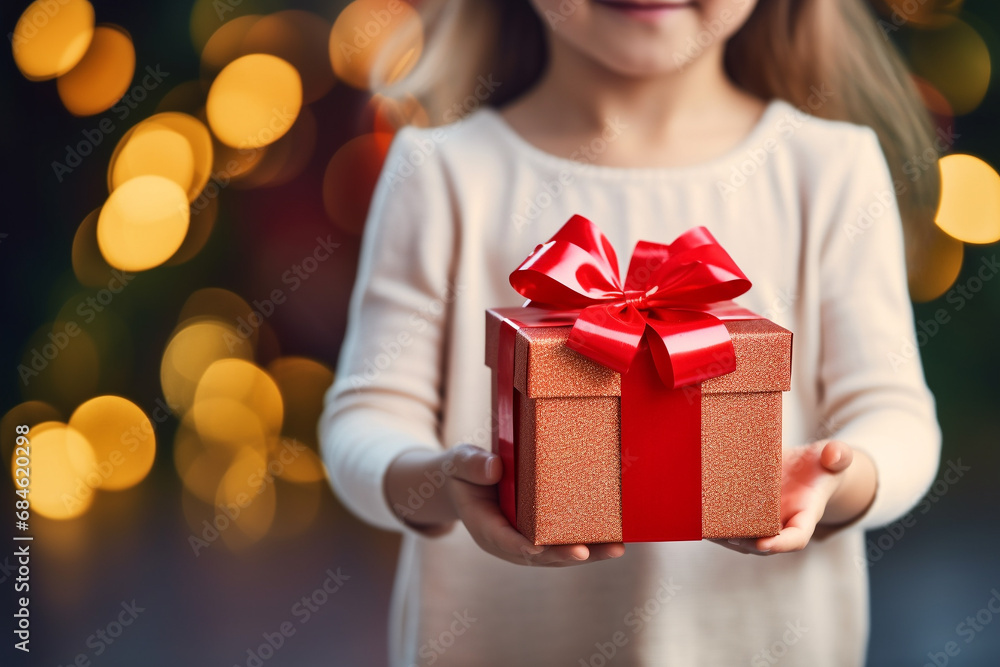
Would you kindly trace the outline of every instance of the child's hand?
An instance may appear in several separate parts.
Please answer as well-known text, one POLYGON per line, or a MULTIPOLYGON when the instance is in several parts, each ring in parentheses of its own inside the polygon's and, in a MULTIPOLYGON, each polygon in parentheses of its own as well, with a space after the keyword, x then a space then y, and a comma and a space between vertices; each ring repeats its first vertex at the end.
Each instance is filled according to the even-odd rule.
MULTIPOLYGON (((477 544, 485 551, 508 562, 522 565, 567 566, 620 557, 626 549, 622 543, 583 545, 536 546, 512 527, 499 509, 496 485, 502 476, 502 464, 499 457, 472 445, 460 445, 439 455, 430 455, 425 452, 410 452, 397 458, 390 467, 387 477, 387 494, 392 504, 393 498, 405 497, 405 491, 398 486, 409 476, 406 469, 411 466, 414 470, 446 472, 446 479, 441 490, 444 501, 430 502, 421 515, 408 519, 415 525, 426 525, 432 533, 439 533, 456 518, 462 521, 477 544)), ((421 480, 425 472, 420 472, 412 478, 421 480)))
POLYGON ((830 532, 828 527, 849 522, 864 512, 874 498, 876 483, 874 464, 868 456, 839 441, 819 441, 806 446, 789 449, 784 451, 781 497, 781 532, 776 536, 756 539, 716 540, 719 544, 740 552, 750 554, 771 554, 798 551, 805 548, 814 534, 830 532))

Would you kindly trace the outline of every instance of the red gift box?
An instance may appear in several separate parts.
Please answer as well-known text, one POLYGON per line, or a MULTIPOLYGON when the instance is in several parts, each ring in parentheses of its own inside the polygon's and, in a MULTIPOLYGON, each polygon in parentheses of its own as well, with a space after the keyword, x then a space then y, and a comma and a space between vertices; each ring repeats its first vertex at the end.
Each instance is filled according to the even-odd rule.
POLYGON ((727 300, 749 289, 749 281, 704 227, 691 230, 669 245, 639 242, 622 286, 613 249, 593 223, 577 215, 511 274, 511 284, 531 300, 532 308, 487 310, 487 362, 493 369, 493 403, 498 417, 493 446, 505 463, 499 503, 510 522, 536 544, 654 541, 768 536, 778 533, 781 462, 781 394, 790 383, 791 333, 727 300))

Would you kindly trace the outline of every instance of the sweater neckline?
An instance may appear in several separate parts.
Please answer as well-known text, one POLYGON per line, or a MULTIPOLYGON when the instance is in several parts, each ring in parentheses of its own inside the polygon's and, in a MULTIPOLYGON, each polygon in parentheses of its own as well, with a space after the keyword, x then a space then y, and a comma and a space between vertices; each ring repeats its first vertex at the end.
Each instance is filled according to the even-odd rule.
POLYGON ((631 167, 600 165, 556 155, 538 147, 527 140, 510 125, 497 109, 486 106, 480 110, 518 151, 536 160, 558 169, 566 169, 611 178, 634 177, 679 177, 696 174, 730 164, 737 158, 745 155, 748 149, 757 143, 760 136, 765 133, 771 124, 771 120, 786 103, 779 99, 772 99, 767 105, 755 124, 743 139, 722 154, 704 161, 688 165, 669 167, 631 167))

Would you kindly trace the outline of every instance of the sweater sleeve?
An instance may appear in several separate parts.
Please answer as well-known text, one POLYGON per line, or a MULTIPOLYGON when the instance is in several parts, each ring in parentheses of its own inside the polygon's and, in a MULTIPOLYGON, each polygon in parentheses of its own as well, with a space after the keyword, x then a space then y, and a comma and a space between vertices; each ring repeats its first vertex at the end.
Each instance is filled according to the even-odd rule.
POLYGON ((820 250, 822 338, 819 380, 822 416, 835 438, 868 453, 875 463, 879 483, 873 504, 856 525, 868 530, 890 523, 909 511, 930 487, 939 462, 941 437, 932 396, 924 381, 907 286, 902 228, 890 174, 874 132, 866 130, 853 145, 851 171, 820 250))
POLYGON ((415 448, 440 449, 439 429, 444 335, 450 296, 449 288, 454 236, 453 217, 442 170, 435 159, 431 131, 408 128, 399 132, 392 143, 371 203, 361 249, 358 272, 349 307, 347 328, 333 386, 328 390, 319 429, 323 457, 333 489, 344 504, 360 518, 380 528, 397 531, 410 529, 389 507, 384 496, 383 481, 390 463, 404 451, 415 448))

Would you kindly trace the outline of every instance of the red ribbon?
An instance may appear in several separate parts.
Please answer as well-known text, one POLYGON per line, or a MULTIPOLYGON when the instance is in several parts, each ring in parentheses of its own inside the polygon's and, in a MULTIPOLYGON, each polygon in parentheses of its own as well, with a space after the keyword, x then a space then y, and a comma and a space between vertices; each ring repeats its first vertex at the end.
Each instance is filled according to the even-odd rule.
POLYGON ((506 310, 499 341, 498 378, 498 450, 505 468, 500 487, 501 509, 516 527, 516 449, 514 445, 518 408, 513 387, 514 335, 520 326, 573 325, 567 346, 621 374, 622 528, 625 542, 701 539, 700 387, 679 389, 735 370, 735 353, 723 320, 759 317, 727 301, 751 288, 747 278, 704 226, 690 229, 669 245, 641 241, 637 244, 622 286, 615 249, 595 224, 579 215, 570 219, 548 242, 540 245, 510 276, 511 285, 532 304, 549 310, 506 310))
POLYGON ((622 287, 615 251, 598 227, 588 219, 576 214, 548 242, 541 245, 510 275, 510 284, 534 305, 560 309, 583 309, 573 326, 567 346, 594 360, 623 374, 627 373, 643 339, 647 341, 657 370, 666 387, 677 388, 736 370, 731 339, 719 315, 732 310, 732 304, 715 307, 718 302, 729 300, 749 290, 751 283, 705 227, 691 228, 669 245, 640 241, 636 246, 622 287), (719 360, 729 360, 720 371, 719 360))

